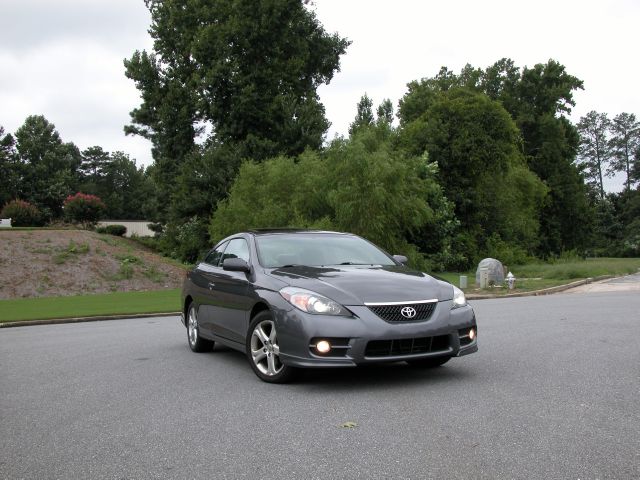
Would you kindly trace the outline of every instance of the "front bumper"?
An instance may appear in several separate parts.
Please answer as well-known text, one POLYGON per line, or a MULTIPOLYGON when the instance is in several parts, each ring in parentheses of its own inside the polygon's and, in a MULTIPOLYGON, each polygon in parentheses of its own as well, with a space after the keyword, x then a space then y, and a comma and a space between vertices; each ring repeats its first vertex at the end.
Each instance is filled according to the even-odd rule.
POLYGON ((287 365, 298 367, 347 367, 384 362, 393 362, 440 356, 461 356, 476 352, 478 348, 477 337, 472 340, 464 337, 464 333, 473 327, 477 333, 476 319, 472 307, 467 306, 451 310, 451 301, 439 302, 429 321, 394 323, 384 321, 365 306, 348 306, 355 317, 342 317, 311 315, 295 309, 275 311, 281 360, 287 365), (326 355, 319 354, 313 347, 320 339, 326 339, 339 346, 326 355))

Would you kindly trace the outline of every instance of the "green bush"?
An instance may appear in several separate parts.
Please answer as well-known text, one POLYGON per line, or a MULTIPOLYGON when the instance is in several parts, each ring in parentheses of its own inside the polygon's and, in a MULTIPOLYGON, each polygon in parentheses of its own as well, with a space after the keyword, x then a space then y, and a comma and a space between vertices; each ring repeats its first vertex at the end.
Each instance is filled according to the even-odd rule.
POLYGON ((117 225, 108 225, 104 227, 104 233, 116 236, 123 236, 126 234, 127 230, 125 226, 123 225, 115 224, 117 225))
POLYGON ((37 207, 26 201, 16 199, 8 202, 2 209, 0 216, 2 218, 10 218, 14 227, 26 227, 43 226, 43 218, 37 207))

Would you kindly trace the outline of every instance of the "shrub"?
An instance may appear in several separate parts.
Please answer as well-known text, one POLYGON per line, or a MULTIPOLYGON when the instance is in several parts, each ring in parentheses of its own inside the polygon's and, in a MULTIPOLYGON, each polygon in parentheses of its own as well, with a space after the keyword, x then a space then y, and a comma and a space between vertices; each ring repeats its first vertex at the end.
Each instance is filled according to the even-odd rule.
POLYGON ((117 225, 108 225, 104 227, 104 233, 116 236, 123 236, 126 234, 127 230, 125 226, 123 225, 115 224, 117 225))
POLYGON ((94 195, 86 194, 79 192, 74 195, 71 195, 66 198, 64 202, 64 215, 68 220, 90 225, 95 223, 99 218, 105 208, 105 205, 100 198, 94 195))
POLYGON ((3 208, 0 214, 1 218, 11 218, 12 222, 12 226, 19 227, 43 226, 42 216, 37 207, 26 201, 16 199, 8 202, 3 208))
MULTIPOLYGON (((185 223, 175 227, 175 237, 177 242, 172 253, 173 257, 185 262, 194 262, 205 253, 210 246, 210 242, 207 227, 207 220, 194 216, 185 223)), ((165 235, 165 241, 173 232, 169 228, 165 235)))
POLYGON ((164 228, 163 224, 159 223, 150 223, 147 225, 150 230, 154 232, 154 236, 156 237, 160 236, 163 232, 164 228))

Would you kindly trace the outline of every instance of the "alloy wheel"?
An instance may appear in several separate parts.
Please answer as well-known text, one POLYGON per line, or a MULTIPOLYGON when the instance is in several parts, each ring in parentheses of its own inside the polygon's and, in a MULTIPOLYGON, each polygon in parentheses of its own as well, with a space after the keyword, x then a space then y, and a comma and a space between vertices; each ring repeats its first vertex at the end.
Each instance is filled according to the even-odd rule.
POLYGON ((258 370, 265 375, 270 376, 274 376, 281 372, 284 367, 280 359, 280 350, 277 341, 277 337, 275 325, 272 320, 264 320, 256 325, 252 333, 250 343, 251 357, 258 370))
POLYGON ((198 339, 198 324, 196 310, 194 307, 190 307, 188 315, 188 336, 189 342, 192 347, 195 347, 196 343, 198 339))

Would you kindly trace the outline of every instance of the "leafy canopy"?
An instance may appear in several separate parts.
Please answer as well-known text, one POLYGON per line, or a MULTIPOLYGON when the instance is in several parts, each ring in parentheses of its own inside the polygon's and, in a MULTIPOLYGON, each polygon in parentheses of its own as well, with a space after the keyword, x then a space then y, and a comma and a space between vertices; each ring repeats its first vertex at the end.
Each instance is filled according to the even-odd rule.
POLYGON ((462 247, 467 258, 475 257, 478 248, 484 249, 488 239, 493 235, 531 252, 538 244, 538 217, 546 192, 545 186, 527 167, 520 149, 521 145, 519 131, 507 111, 496 101, 483 94, 464 88, 455 87, 438 94, 424 114, 405 124, 400 134, 399 145, 411 154, 416 155, 423 151, 429 152, 429 157, 439 165, 438 179, 447 198, 454 203, 456 215, 460 221, 462 230, 471 236, 475 242, 462 247))
POLYGON ((539 214, 540 231, 538 253, 547 254, 586 246, 590 233, 592 213, 587 200, 587 191, 579 168, 575 163, 579 140, 577 129, 566 117, 574 103, 573 92, 584 87, 582 81, 566 72, 565 67, 555 60, 520 69, 509 59, 504 58, 483 70, 467 64, 458 75, 445 67, 434 77, 408 83, 408 93, 400 100, 399 115, 401 128, 410 129, 413 137, 422 136, 421 143, 426 144, 428 140, 426 133, 416 122, 448 91, 462 88, 483 93, 503 106, 517 125, 522 141, 522 150, 528 168, 550 189, 539 214))
POLYGON ((391 252, 406 252, 420 265, 425 265, 416 248, 407 242, 405 238, 426 228, 437 228, 437 222, 455 221, 451 209, 435 179, 435 166, 427 162, 425 157, 406 156, 392 149, 390 140, 373 128, 361 130, 348 140, 340 139, 333 142, 322 155, 308 150, 297 158, 278 157, 262 163, 244 162, 228 198, 220 202, 211 222, 210 231, 212 239, 218 240, 231 233, 251 228, 270 227, 292 227, 315 228, 352 232, 367 238, 391 252))
POLYGON ((203 132, 202 126, 207 125, 211 128, 210 140, 225 144, 232 143, 242 146, 241 156, 259 160, 279 154, 296 155, 308 147, 319 148, 328 125, 316 91, 320 85, 328 83, 339 68, 339 59, 349 44, 348 40, 326 33, 314 13, 306 8, 300 0, 214 0, 210 1, 172 0, 159 1, 147 0, 152 20, 150 31, 154 44, 152 52, 136 52, 125 62, 126 74, 141 92, 142 104, 131 112, 132 124, 125 128, 127 132, 152 139, 160 183, 168 185, 179 165, 193 149, 196 135, 203 132))

